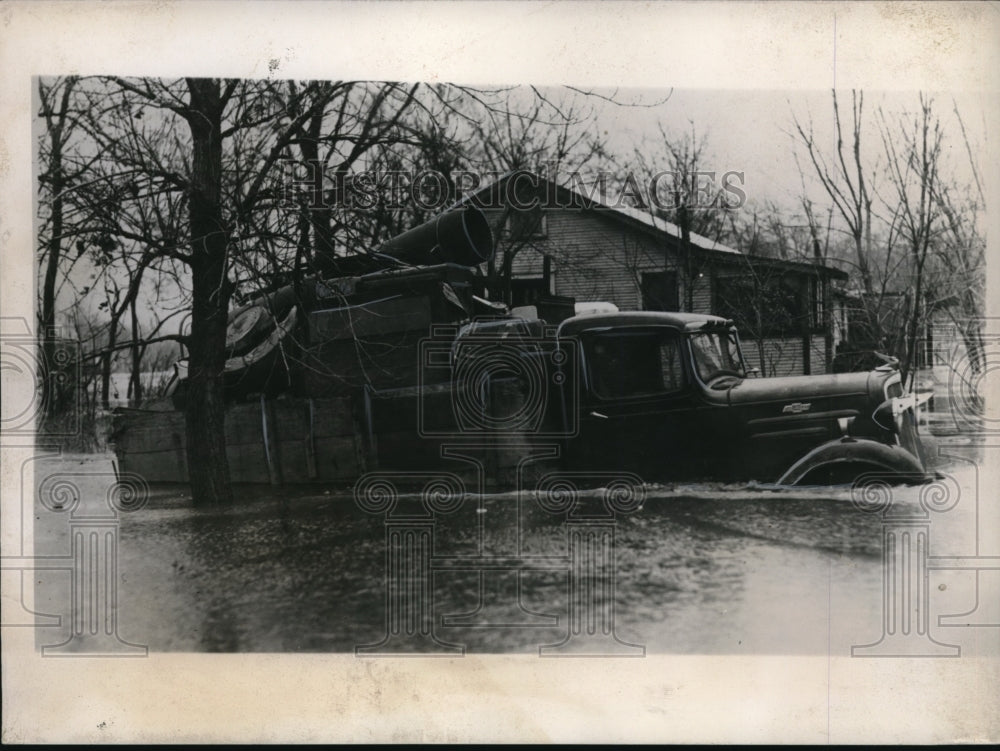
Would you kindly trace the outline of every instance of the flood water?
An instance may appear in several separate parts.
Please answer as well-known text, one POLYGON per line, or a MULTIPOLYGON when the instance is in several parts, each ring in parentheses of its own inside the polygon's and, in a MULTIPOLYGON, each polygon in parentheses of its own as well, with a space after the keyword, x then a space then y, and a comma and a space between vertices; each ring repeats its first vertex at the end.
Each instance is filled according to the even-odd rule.
MULTIPOLYGON (((118 513, 105 529, 117 536, 117 568, 88 548, 79 555, 94 556, 86 577, 107 575, 117 583, 116 598, 99 614, 74 612, 73 565, 35 572, 34 610, 60 618, 37 630, 39 646, 61 644, 87 652, 88 638, 70 640, 73 620, 112 623, 118 639, 157 652, 347 652, 383 641, 394 617, 386 600, 391 587, 404 587, 434 632, 417 651, 531 654, 566 641, 578 587, 596 587, 583 621, 597 624, 599 654, 851 654, 851 646, 877 642, 883 632, 883 556, 886 513, 861 510, 845 488, 774 490, 754 486, 703 484, 647 486, 645 503, 633 512, 573 526, 564 514, 547 512, 529 495, 469 496, 458 510, 416 524, 433 542, 430 573, 395 568, 387 555, 387 518, 358 508, 348 488, 292 493, 258 489, 242 493, 238 504, 226 509, 193 509, 183 488, 155 487, 143 509, 118 513), (573 531, 595 532, 614 542, 609 560, 593 548, 569 548, 573 531), (518 570, 485 568, 480 555, 534 561, 518 570), (428 588, 421 599, 418 587, 426 579, 428 588), (601 632, 611 618, 613 635, 601 632)), ((980 547, 976 497, 982 494, 976 449, 958 445, 938 465, 962 495, 957 505, 930 518, 930 555, 971 555, 980 547)), ((966 649, 997 652, 999 630, 938 627, 938 615, 967 612, 976 605, 976 571, 930 571, 927 600, 934 639, 966 649)), ((71 561, 73 530, 89 523, 82 511, 42 504, 35 492, 35 554, 71 561)), ((81 496, 103 499, 111 471, 109 457, 66 457, 35 462, 36 487, 58 472, 72 477, 81 496)), ((919 487, 894 490, 899 508, 919 508, 919 487)))

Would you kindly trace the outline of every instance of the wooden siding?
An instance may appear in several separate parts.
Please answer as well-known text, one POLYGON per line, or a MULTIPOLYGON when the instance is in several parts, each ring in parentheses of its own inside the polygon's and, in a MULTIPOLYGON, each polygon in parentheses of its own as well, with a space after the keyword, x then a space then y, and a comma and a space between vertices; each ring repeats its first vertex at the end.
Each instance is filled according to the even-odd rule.
MULTIPOLYGON (((803 351, 803 337, 775 338, 762 339, 764 354, 763 366, 761 363, 760 348, 756 339, 741 339, 741 347, 748 365, 760 369, 762 375, 768 377, 798 375, 804 374, 803 351)), ((810 339, 810 375, 830 373, 829 367, 824 358, 824 335, 812 335, 810 339)))
POLYGON ((641 309, 641 274, 645 271, 660 271, 676 269, 676 256, 671 252, 664 257, 663 249, 651 237, 628 230, 605 218, 593 214, 572 209, 554 209, 547 212, 545 237, 526 242, 514 260, 514 277, 536 277, 541 275, 543 254, 553 259, 551 268, 554 281, 554 294, 574 297, 581 301, 611 301, 623 309, 641 309))
MULTIPOLYGON (((692 295, 692 308, 691 312, 707 314, 715 314, 716 312, 713 308, 713 293, 711 281, 711 275, 707 274, 694 280, 692 295)), ((686 303, 687 297, 681 297, 682 304, 686 303)))
POLYGON ((831 364, 826 362, 825 336, 821 334, 812 336, 810 341, 811 353, 811 374, 816 375, 824 374, 832 372, 831 364))

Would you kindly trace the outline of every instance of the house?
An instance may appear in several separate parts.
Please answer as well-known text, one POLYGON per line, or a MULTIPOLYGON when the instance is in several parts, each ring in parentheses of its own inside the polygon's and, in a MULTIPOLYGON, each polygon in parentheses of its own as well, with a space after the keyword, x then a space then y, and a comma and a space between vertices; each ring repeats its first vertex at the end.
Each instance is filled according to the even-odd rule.
POLYGON ((752 256, 691 232, 686 238, 678 226, 637 208, 612 206, 531 173, 517 172, 506 175, 462 200, 484 210, 499 245, 490 272, 503 282, 502 295, 511 306, 533 305, 550 300, 607 301, 622 309, 710 313, 733 319, 739 328, 746 360, 766 376, 831 373, 834 349, 831 309, 831 281, 848 279, 844 272, 817 264, 752 256))

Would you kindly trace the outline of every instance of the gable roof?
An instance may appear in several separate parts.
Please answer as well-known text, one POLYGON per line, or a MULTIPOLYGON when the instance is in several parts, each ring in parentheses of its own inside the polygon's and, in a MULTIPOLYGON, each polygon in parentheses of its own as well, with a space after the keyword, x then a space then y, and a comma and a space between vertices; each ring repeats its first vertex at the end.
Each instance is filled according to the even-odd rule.
MULTIPOLYGON (((647 211, 632 207, 601 207, 633 220, 644 223, 656 230, 679 239, 682 235, 682 230, 679 226, 654 215, 647 211)), ((739 250, 717 242, 697 233, 689 233, 690 242, 697 247, 704 250, 741 254, 739 250)))
MULTIPOLYGON (((549 179, 525 170, 517 170, 509 172, 457 202, 452 208, 470 203, 484 210, 505 208, 512 198, 529 200, 533 197, 542 208, 576 209, 593 212, 610 220, 652 235, 658 239, 679 242, 682 236, 681 227, 654 215, 649 211, 631 207, 613 206, 556 183, 549 179), (535 195, 530 197, 522 188, 527 184, 535 195)), ((823 275, 842 280, 848 279, 848 274, 838 269, 811 262, 786 260, 748 254, 696 233, 688 233, 691 247, 722 263, 747 262, 805 273, 823 275)))

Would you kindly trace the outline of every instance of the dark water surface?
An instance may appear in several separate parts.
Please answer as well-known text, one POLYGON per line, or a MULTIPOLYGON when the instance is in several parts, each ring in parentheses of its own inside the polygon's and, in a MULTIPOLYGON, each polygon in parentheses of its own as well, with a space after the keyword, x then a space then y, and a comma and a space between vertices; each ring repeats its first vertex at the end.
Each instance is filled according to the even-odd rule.
MULTIPOLYGON (((883 515, 860 510, 846 488, 776 491, 742 485, 697 484, 647 487, 644 506, 614 523, 614 576, 592 572, 599 588, 614 584, 614 628, 618 641, 644 647, 647 654, 850 654, 851 645, 877 641, 882 628, 883 515)), ((118 635, 155 652, 353 652, 357 646, 379 642, 387 632, 386 524, 383 517, 362 512, 345 490, 291 495, 255 490, 230 509, 194 510, 183 490, 159 487, 142 510, 119 514, 118 635)), ((482 573, 470 564, 467 569, 443 568, 433 571, 430 604, 436 639, 475 652, 531 653, 566 639, 569 608, 569 568, 482 573), (492 625, 451 625, 441 618, 477 611, 482 596, 488 605, 478 616, 492 625)), ((566 516, 546 512, 531 498, 510 493, 481 499, 471 495, 457 512, 437 517, 434 530, 435 559, 490 555, 554 556, 557 563, 569 554, 566 516)), ((941 463, 963 489, 965 504, 934 520, 932 554, 963 555, 976 547, 974 507, 978 478, 976 465, 956 459, 941 463)), ((932 616, 968 610, 974 602, 973 572, 932 572, 932 616)), ((37 611, 68 615, 70 572, 42 571, 35 582, 37 611)), ((70 546, 66 514, 36 508, 35 551, 56 555, 70 546)), ((69 617, 58 627, 39 629, 39 645, 63 642, 69 634, 69 617)), ((897 491, 902 504, 917 504, 918 488, 897 491)), ((73 466, 81 476, 98 464, 94 459, 73 466)))

